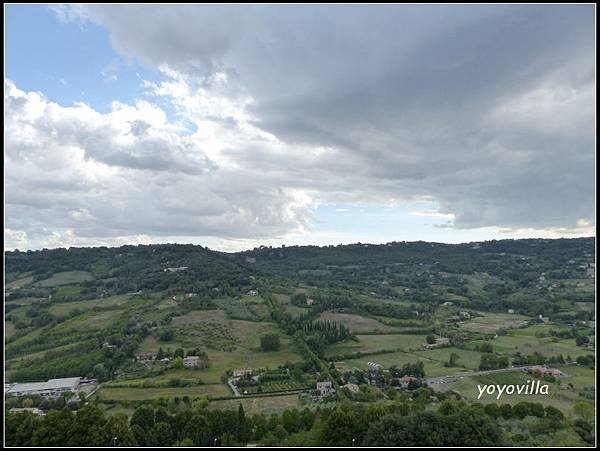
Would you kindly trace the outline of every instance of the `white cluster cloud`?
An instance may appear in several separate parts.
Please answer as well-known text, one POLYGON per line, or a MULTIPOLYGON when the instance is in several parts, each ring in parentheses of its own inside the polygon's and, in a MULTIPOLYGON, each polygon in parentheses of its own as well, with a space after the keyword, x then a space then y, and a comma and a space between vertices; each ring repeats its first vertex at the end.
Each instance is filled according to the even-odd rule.
POLYGON ((16 248, 27 240, 44 245, 70 241, 73 236, 88 240, 142 235, 169 236, 266 237, 304 229, 307 225, 307 209, 310 199, 300 189, 281 187, 258 169, 221 166, 211 159, 203 149, 204 141, 196 136, 183 133, 179 126, 169 123, 164 112, 144 101, 132 106, 115 103, 111 112, 102 115, 83 104, 63 108, 36 92, 24 93, 8 80, 5 85, 6 139, 6 214, 8 231, 4 236, 16 248))
MULTIPOLYGON (((212 236, 235 243, 299 236, 311 229, 312 207, 320 203, 385 205, 389 202, 430 199, 440 208, 413 214, 449 218, 449 226, 462 229, 492 227, 522 233, 594 233, 595 93, 594 21, 587 6, 319 6, 83 6, 53 8, 61 21, 92 21, 106 28, 114 47, 125 58, 134 58, 161 74, 160 81, 142 81, 148 96, 132 105, 114 102, 109 113, 99 113, 86 105, 60 106, 36 92, 23 92, 9 80, 5 83, 6 181, 6 238, 17 246, 27 242, 42 245, 58 232, 60 242, 106 242, 123 239, 212 236), (160 106, 166 101, 177 117, 171 121, 160 106)), ((107 78, 118 80, 118 61, 107 62, 107 78)))

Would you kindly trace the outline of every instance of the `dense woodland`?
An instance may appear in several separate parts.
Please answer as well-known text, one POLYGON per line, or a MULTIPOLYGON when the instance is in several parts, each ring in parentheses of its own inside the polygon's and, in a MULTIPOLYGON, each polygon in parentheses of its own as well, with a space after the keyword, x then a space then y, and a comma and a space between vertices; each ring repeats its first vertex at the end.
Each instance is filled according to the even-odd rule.
POLYGON ((74 413, 67 408, 57 409, 40 418, 28 413, 8 416, 6 424, 7 446, 231 446, 255 443, 266 446, 411 446, 548 446, 548 434, 559 434, 564 446, 593 442, 593 422, 584 408, 573 422, 566 419, 560 410, 534 403, 476 405, 470 406, 450 398, 446 399, 434 410, 427 409, 427 389, 422 389, 413 398, 411 403, 398 403, 386 406, 346 404, 335 408, 328 408, 316 413, 308 409, 294 409, 271 415, 258 414, 246 415, 241 404, 237 411, 207 410, 204 402, 182 399, 166 407, 147 404, 137 408, 129 420, 122 414, 109 416, 93 405, 87 406, 74 413), (534 423, 533 434, 519 426, 525 418, 534 423))

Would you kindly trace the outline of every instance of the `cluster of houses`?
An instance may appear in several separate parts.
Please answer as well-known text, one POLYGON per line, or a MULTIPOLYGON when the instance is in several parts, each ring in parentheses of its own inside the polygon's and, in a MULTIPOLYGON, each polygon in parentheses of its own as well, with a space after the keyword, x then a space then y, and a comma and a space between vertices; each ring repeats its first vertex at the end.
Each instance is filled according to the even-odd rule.
POLYGON ((547 317, 544 317, 541 313, 538 317, 538 320, 545 324, 549 323, 550 321, 551 320, 547 317))
POLYGON ((186 266, 182 266, 180 267, 168 267, 163 269, 164 272, 175 272, 184 271, 188 269, 188 267, 186 266))
POLYGON ((454 315, 449 317, 446 322, 449 324, 455 323, 459 323, 467 320, 471 318, 471 314, 466 311, 462 311, 457 314, 459 315, 454 315))
POLYGON ((316 389, 319 393, 321 397, 323 397, 335 394, 335 389, 331 381, 325 381, 321 382, 317 382, 316 385, 316 389))
POLYGON ((404 376, 397 378, 392 378, 390 382, 392 386, 398 386, 402 388, 407 388, 410 384, 412 382, 417 380, 417 378, 410 376, 404 376))
POLYGON ((74 393, 84 392, 89 395, 95 391, 98 386, 96 379, 84 379, 80 377, 73 377, 69 378, 51 379, 45 382, 18 383, 10 384, 5 384, 5 396, 13 396, 17 397, 32 396, 40 396, 48 398, 57 398, 69 392, 74 393))
POLYGON ((529 371, 535 373, 539 373, 543 376, 563 377, 567 375, 566 374, 559 370, 554 368, 549 368, 545 366, 536 365, 538 366, 533 366, 529 368, 529 371))
POLYGON ((158 354, 158 352, 154 352, 153 351, 149 352, 139 352, 135 354, 135 360, 142 363, 149 362, 157 360, 158 354))
MULTIPOLYGON (((376 375, 389 371, 383 367, 384 366, 376 362, 371 361, 367 363, 368 371, 368 383, 371 384, 381 385, 382 379, 376 375)), ((388 380, 389 385, 398 388, 407 388, 411 382, 416 381, 416 377, 406 375, 401 377, 394 377, 388 380)), ((351 393, 355 393, 359 391, 359 386, 353 382, 353 378, 351 377, 347 384, 343 385, 342 388, 347 388, 351 393)))
POLYGON ((252 375, 252 370, 250 369, 237 369, 233 371, 232 375, 234 378, 237 377, 247 377, 252 375))
POLYGON ((38 408, 11 408, 8 412, 12 414, 27 413, 31 413, 36 416, 44 416, 45 412, 42 410, 38 408))
POLYGON ((197 368, 204 367, 205 365, 205 360, 201 359, 200 356, 187 356, 182 359, 183 365, 187 368, 197 368))
POLYGON ((426 349, 432 349, 441 347, 445 347, 450 345, 450 339, 446 337, 438 337, 435 339, 435 343, 427 343, 423 344, 423 348, 426 349))
MULTIPOLYGON (((465 311, 461 311, 456 315, 452 316, 448 318, 447 322, 449 323, 456 322, 461 322, 467 320, 471 318, 471 314, 469 312, 465 311)), ((454 303, 450 301, 446 301, 441 304, 441 305, 446 307, 450 307, 454 306, 454 303)))
POLYGON ((331 381, 316 382, 316 389, 305 392, 301 395, 304 397, 304 402, 311 404, 319 403, 325 398, 332 395, 335 395, 336 391, 331 381))
MULTIPOLYGON (((171 360, 167 357, 158 360, 158 353, 153 351, 148 352, 139 352, 135 354, 135 360, 141 363, 148 364, 155 361, 165 362, 169 362, 171 360)), ((186 368, 202 368, 206 367, 206 360, 199 356, 187 356, 182 359, 183 363, 186 368)))

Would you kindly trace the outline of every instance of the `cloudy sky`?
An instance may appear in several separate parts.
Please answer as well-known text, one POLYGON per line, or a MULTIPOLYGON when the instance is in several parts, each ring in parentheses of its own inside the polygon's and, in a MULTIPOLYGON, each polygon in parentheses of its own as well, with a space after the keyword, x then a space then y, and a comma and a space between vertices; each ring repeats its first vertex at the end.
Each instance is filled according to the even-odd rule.
POLYGON ((595 10, 593 5, 559 6, 159 6, 78 6, 10 5, 5 7, 5 237, 7 249, 161 242, 191 242, 230 252, 263 244, 327 244, 413 240, 459 242, 522 237, 590 236, 595 234, 595 10))

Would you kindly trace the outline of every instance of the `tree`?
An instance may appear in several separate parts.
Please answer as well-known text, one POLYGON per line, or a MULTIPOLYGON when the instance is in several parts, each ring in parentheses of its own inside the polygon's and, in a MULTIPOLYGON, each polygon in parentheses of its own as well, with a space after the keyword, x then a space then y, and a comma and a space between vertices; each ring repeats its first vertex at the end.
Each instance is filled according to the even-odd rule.
POLYGON ((69 441, 69 432, 74 420, 74 414, 66 408, 50 410, 42 419, 35 431, 33 441, 35 445, 54 446, 63 446, 69 441))
POLYGON ((493 351, 493 347, 491 343, 487 342, 483 342, 479 347, 480 352, 485 353, 492 353, 493 351))
POLYGON ((280 339, 278 334, 267 334, 260 337, 260 346, 263 351, 278 351, 280 348, 280 339))
POLYGON ((137 446, 138 444, 131 429, 128 426, 128 419, 126 415, 122 414, 116 414, 109 417, 106 423, 105 427, 103 443, 104 446, 112 446, 115 444, 118 446, 137 446))
POLYGON ((306 306, 307 304, 307 297, 305 293, 298 293, 291 296, 290 300, 293 305, 302 306, 306 306))
POLYGON ((428 344, 435 344, 436 340, 436 339, 435 335, 431 334, 430 334, 426 336, 426 340, 428 344))
POLYGON ((155 413, 153 408, 148 405, 142 405, 135 410, 130 421, 130 425, 135 439, 140 446, 151 446, 150 438, 151 440, 150 434, 155 422, 155 413))
POLYGON ((447 362, 447 366, 450 367, 455 367, 458 365, 459 355, 456 353, 452 352, 449 357, 449 361, 447 362))
POLYGON ((99 445, 103 444, 106 434, 104 427, 105 423, 105 416, 103 411, 96 406, 88 405, 79 410, 76 414, 73 422, 69 430, 69 438, 65 445, 70 446, 82 446, 99 445))
POLYGON ((578 417, 587 422, 592 422, 595 417, 595 410, 593 405, 589 403, 585 402, 577 402, 573 407, 573 413, 578 417))
POLYGON ((481 370, 489 370, 494 369, 505 368, 509 366, 509 361, 507 356, 498 356, 494 354, 488 353, 484 353, 486 354, 482 354, 480 363, 479 368, 481 370))
POLYGON ((444 446, 444 431, 440 426, 439 415, 432 412, 424 412, 424 413, 405 416, 393 414, 384 417, 370 426, 366 435, 362 443, 363 446, 444 446))
POLYGON ((343 406, 336 409, 327 416, 320 432, 319 441, 323 446, 343 446, 347 447, 352 445, 352 439, 355 439, 356 443, 360 443, 366 430, 367 425, 357 413, 354 409, 349 406, 343 406))
POLYGON ((237 436, 238 440, 242 443, 246 443, 249 438, 249 430, 245 415, 244 409, 242 404, 240 403, 238 408, 237 431, 237 436))
POLYGON ((159 336, 159 340, 164 342, 168 342, 173 340, 174 336, 173 331, 169 329, 164 329, 160 332, 159 336))
POLYGON ((169 423, 164 421, 156 422, 151 432, 152 442, 153 446, 170 446, 173 441, 173 432, 171 427, 169 423))
POLYGON ((182 357, 176 357, 172 362, 171 367, 181 369, 185 367, 184 366, 182 357))
POLYGON ((93 368, 93 377, 99 381, 99 382, 103 382, 109 379, 110 374, 108 369, 106 368, 104 364, 100 363, 97 363, 93 368))
POLYGON ((498 444, 500 439, 500 432, 497 425, 479 409, 465 408, 454 414, 445 416, 430 412, 422 412, 406 416, 391 414, 384 417, 370 426, 363 442, 363 446, 493 446, 498 444))
POLYGON ((35 446, 34 435, 40 420, 31 413, 27 412, 19 415, 7 415, 5 418, 5 426, 6 440, 5 444, 8 446, 35 446))
POLYGON ((190 438, 195 446, 207 446, 210 433, 210 427, 207 418, 203 415, 196 413, 191 417, 187 423, 184 428, 184 436, 190 438))

